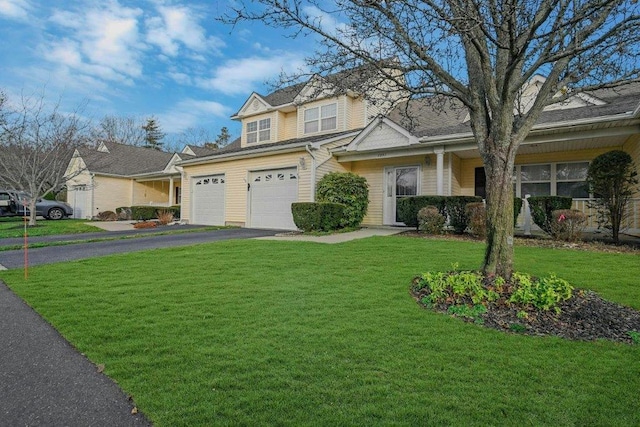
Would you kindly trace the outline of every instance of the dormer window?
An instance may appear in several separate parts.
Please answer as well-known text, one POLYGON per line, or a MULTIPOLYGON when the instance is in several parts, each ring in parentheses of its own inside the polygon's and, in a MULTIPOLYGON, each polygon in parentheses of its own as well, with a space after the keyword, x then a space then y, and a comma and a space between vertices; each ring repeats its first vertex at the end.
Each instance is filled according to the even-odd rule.
POLYGON ((315 133, 321 131, 335 130, 337 127, 337 103, 332 103, 324 106, 309 108, 304 111, 304 133, 307 134, 315 133))
POLYGON ((271 123, 270 118, 266 118, 258 121, 248 122, 246 126, 246 133, 247 143, 253 143, 266 141, 270 141, 270 133, 271 123))

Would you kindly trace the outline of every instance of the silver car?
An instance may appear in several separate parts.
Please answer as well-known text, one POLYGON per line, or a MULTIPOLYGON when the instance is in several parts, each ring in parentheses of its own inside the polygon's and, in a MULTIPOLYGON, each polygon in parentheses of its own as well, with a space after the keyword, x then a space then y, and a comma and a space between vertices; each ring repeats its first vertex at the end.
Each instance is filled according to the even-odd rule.
MULTIPOLYGON (((0 190, 0 217, 11 216, 22 216, 29 215, 28 205, 31 197, 28 193, 10 190, 0 190)), ((37 199, 36 204, 36 214, 50 220, 59 220, 73 215, 73 209, 68 203, 42 199, 37 199)))

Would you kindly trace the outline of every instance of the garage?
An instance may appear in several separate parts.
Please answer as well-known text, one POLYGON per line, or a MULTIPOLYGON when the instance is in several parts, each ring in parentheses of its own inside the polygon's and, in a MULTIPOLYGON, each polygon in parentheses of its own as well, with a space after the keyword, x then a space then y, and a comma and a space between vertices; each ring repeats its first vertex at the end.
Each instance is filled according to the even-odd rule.
POLYGON ((193 208, 192 223, 202 225, 225 225, 224 213, 225 191, 225 176, 221 174, 199 177, 195 177, 192 182, 193 208))
POLYGON ((249 189, 250 195, 250 227, 258 228, 285 229, 293 230, 297 228, 293 221, 290 205, 298 200, 298 176, 296 168, 251 172, 249 189))

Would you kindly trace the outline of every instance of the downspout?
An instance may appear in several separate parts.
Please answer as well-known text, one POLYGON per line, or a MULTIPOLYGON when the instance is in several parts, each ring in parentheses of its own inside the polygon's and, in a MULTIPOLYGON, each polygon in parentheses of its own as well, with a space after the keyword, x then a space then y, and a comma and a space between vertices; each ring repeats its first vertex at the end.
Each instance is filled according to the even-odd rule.
POLYGON ((316 180, 316 159, 311 150, 313 148, 311 144, 306 144, 305 149, 309 154, 312 160, 311 163, 311 202, 315 202, 316 180))

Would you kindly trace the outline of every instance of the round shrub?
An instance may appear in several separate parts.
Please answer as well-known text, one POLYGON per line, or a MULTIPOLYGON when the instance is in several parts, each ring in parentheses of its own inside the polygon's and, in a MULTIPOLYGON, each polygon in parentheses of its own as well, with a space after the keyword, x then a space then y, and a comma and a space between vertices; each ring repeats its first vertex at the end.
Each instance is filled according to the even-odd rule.
POLYGON ((116 213, 112 211, 106 210, 108 211, 99 212, 97 216, 98 220, 103 221, 115 221, 118 219, 116 213))
POLYGON ((433 206, 427 206, 420 209, 417 215, 418 225, 419 230, 428 234, 441 234, 445 223, 445 218, 439 211, 437 207, 433 206))
POLYGON ((579 240, 587 223, 587 217, 582 211, 566 209, 564 210, 554 210, 552 216, 553 220, 550 225, 551 236, 555 239, 572 242, 579 240))
POLYGON ((318 202, 332 203, 336 203, 344 205, 344 215, 341 224, 342 227, 356 227, 360 225, 367 211, 368 205, 368 185, 365 178, 352 173, 342 173, 334 172, 326 175, 317 183, 316 198, 318 202))
POLYGON ((464 233, 469 224, 469 220, 465 208, 467 204, 482 201, 481 197, 473 196, 450 196, 445 199, 445 206, 446 212, 449 218, 449 225, 453 228, 455 233, 460 234, 464 233))
POLYGON ((551 234, 551 225, 553 221, 553 210, 570 209, 572 204, 572 197, 556 196, 533 196, 528 198, 532 218, 535 224, 548 234, 551 234))
POLYGON ((406 226, 419 228, 418 217, 418 212, 423 208, 427 206, 433 206, 437 208, 441 215, 446 218, 445 211, 445 204, 446 196, 414 196, 410 197, 401 198, 397 201, 398 219, 406 225, 406 226))

